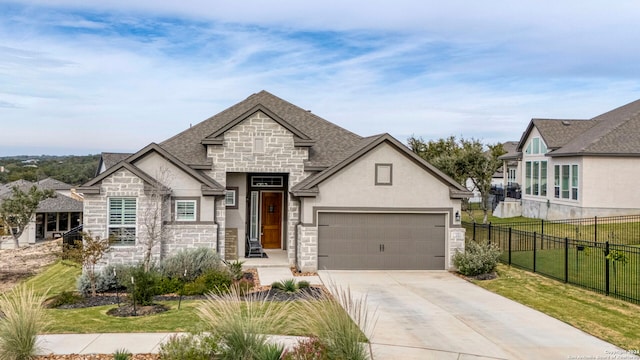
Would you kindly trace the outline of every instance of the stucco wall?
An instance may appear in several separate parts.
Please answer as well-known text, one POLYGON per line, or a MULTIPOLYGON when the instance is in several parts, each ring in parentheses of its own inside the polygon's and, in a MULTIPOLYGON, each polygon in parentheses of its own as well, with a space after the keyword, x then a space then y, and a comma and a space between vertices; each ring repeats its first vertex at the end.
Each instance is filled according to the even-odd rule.
POLYGON ((383 143, 320 184, 318 197, 312 198, 303 198, 303 223, 299 228, 299 242, 301 253, 298 258, 302 271, 317 271, 317 213, 324 210, 359 211, 438 213, 446 215, 446 255, 449 260, 445 263, 448 268, 452 267, 451 258, 456 249, 464 250, 464 229, 457 224, 452 224, 452 218, 456 211, 460 212, 460 201, 450 199, 449 187, 424 170, 390 145, 383 143), (375 166, 383 163, 392 164, 392 185, 375 185, 375 166))

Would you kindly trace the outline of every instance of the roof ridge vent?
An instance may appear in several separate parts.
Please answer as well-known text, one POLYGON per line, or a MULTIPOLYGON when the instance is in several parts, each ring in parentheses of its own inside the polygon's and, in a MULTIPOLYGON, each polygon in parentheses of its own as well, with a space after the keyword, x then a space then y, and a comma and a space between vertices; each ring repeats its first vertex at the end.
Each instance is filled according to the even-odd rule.
POLYGON ((568 126, 572 124, 568 121, 566 120, 563 120, 562 123, 564 126, 568 126))

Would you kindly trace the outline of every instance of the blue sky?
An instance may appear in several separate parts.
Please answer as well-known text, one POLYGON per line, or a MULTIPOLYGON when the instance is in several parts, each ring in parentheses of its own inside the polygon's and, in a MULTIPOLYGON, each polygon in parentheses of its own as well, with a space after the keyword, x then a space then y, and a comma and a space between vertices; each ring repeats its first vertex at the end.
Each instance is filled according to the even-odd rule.
POLYGON ((178 1, 0 0, 0 155, 86 154, 104 151, 133 152, 152 142, 159 142, 263 89, 356 133, 366 135, 388 132, 403 142, 413 134, 428 140, 452 135, 476 138, 488 143, 518 139, 531 118, 589 118, 640 98, 640 31, 637 26, 640 4, 635 1, 433 1, 429 0, 361 1, 222 1, 188 0, 178 1))

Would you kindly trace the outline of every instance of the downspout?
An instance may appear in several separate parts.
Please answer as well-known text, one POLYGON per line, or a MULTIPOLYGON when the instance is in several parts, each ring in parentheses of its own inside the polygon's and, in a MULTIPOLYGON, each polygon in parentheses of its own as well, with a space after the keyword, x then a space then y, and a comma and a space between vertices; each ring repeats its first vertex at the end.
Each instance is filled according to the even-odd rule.
POLYGON ((295 264, 296 270, 299 274, 301 272, 300 269, 298 261, 299 247, 298 231, 299 227, 302 223, 301 219, 302 211, 302 202, 299 197, 297 199, 299 207, 298 220, 295 226, 294 236, 295 256, 295 264))
POLYGON ((217 220, 217 213, 216 208, 217 204, 217 200, 214 196, 214 206, 214 223, 216 227, 216 253, 217 253, 222 256, 222 259, 225 260, 223 256, 220 253, 220 228, 219 224, 217 220))

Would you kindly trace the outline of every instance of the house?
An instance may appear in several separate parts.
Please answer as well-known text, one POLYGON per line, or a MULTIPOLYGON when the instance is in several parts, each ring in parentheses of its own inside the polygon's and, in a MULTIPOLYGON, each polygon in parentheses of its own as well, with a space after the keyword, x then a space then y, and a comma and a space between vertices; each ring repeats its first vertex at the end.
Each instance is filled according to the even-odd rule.
POLYGON ((267 249, 277 249, 286 252, 290 264, 302 271, 314 271, 318 269, 447 269, 451 267, 451 256, 464 246, 464 231, 459 221, 461 199, 471 195, 466 189, 410 151, 404 144, 387 134, 363 137, 344 129, 265 91, 262 91, 160 143, 153 143, 113 164, 107 158, 103 158, 99 175, 78 189, 84 194, 84 230, 102 238, 110 237, 112 246, 104 262, 113 263, 134 263, 141 260, 149 239, 149 211, 157 202, 152 200, 159 190, 165 196, 163 202, 171 205, 160 207, 162 220, 151 223, 169 234, 151 251, 156 262, 176 250, 203 246, 213 248, 227 260, 244 257, 247 239, 256 239, 267 249))
POLYGON ((521 137, 517 150, 521 157, 521 174, 523 181, 521 215, 528 217, 547 219, 559 219, 636 214, 640 214, 640 194, 637 190, 636 179, 640 178, 640 99, 588 120, 550 119, 532 119, 521 137))
MULTIPOLYGON (((518 145, 518 141, 507 141, 502 144, 505 154, 498 158, 503 161, 503 164, 492 176, 491 184, 492 188, 500 189, 500 191, 507 189, 507 197, 511 196, 515 197, 515 190, 519 187, 518 160, 519 153, 517 153, 516 149, 518 145)), ((474 184, 472 179, 468 178, 465 183, 466 187, 472 191, 473 195, 469 200, 470 203, 480 203, 482 200, 480 192, 474 184)), ((489 154, 489 150, 484 153, 489 154)))
MULTIPOLYGON (((0 186, 0 200, 11 196, 13 187, 17 187, 26 192, 34 185, 42 189, 50 189, 55 191, 56 197, 45 199, 39 203, 35 216, 32 222, 23 233, 19 240, 19 244, 33 244, 39 241, 56 238, 75 227, 82 224, 82 213, 83 209, 82 198, 70 185, 52 178, 47 178, 34 183, 24 180, 19 180, 0 186)), ((0 233, 1 243, 6 246, 12 246, 13 243, 12 238, 5 229, 0 228, 0 233)))

